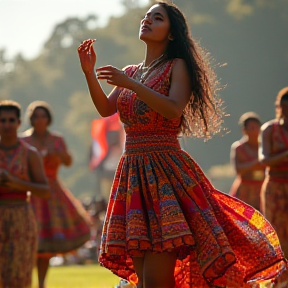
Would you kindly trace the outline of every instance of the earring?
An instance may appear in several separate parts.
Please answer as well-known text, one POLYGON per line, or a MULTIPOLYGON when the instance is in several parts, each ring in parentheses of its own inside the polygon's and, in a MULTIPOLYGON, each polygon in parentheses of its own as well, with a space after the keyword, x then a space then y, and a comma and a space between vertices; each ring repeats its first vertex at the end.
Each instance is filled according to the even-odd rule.
POLYGON ((174 39, 171 34, 168 36, 168 40, 173 41, 174 39))

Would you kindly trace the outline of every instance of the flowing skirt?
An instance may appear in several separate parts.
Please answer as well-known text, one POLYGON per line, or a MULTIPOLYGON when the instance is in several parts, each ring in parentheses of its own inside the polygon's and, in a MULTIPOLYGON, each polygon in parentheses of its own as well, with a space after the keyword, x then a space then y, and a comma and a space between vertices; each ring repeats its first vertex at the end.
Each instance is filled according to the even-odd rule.
POLYGON ((70 191, 62 188, 57 180, 50 180, 49 183, 51 191, 51 196, 48 200, 35 197, 32 196, 32 202, 39 228, 39 239, 38 254, 48 254, 63 253, 71 251, 81 246, 90 239, 90 220, 88 215, 80 201, 76 199, 70 191))
POLYGON ((1 203, 0 208, 0 288, 31 288, 31 280, 33 267, 35 262, 37 246, 37 225, 34 213, 30 204, 28 203, 20 203, 16 204, 8 203, 1 203))
POLYGON ((177 258, 174 274, 177 288, 197 287, 201 288, 216 287, 252 287, 245 285, 247 281, 260 281, 273 278, 283 270, 286 264, 276 233, 270 224, 257 210, 237 199, 216 190, 205 176, 200 168, 186 152, 180 149, 177 139, 171 139, 165 142, 157 138, 153 139, 126 139, 126 150, 119 163, 112 188, 104 225, 99 260, 100 264, 107 268, 120 277, 128 280, 137 279, 132 260, 133 256, 140 257, 144 255, 145 251, 162 252, 167 251, 177 251, 177 258))

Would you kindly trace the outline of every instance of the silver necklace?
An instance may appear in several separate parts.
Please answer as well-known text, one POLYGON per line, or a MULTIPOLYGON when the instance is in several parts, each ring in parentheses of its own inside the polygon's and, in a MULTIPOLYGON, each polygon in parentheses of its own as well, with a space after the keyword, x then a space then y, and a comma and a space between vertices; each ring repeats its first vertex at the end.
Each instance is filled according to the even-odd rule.
POLYGON ((147 78, 150 73, 151 73, 152 69, 156 67, 159 63, 160 64, 164 57, 164 53, 157 58, 152 61, 148 66, 144 66, 144 61, 143 61, 141 66, 140 67, 141 74, 140 78, 140 82, 144 82, 147 78))

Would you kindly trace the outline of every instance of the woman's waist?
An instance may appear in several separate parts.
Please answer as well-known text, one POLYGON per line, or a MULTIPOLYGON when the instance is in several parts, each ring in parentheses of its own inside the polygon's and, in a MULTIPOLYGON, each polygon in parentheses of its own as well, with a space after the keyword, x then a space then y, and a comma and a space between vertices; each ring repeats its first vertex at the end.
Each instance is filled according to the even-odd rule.
POLYGON ((31 204, 29 200, 23 200, 11 199, 0 199, 0 209, 2 209, 4 207, 14 207, 30 207, 32 210, 32 208, 31 204))
POLYGON ((177 135, 166 135, 160 134, 162 135, 147 135, 143 136, 135 135, 127 135, 126 137, 125 148, 125 154, 134 154, 152 152, 159 151, 180 150, 181 148, 180 144, 178 140, 177 135))
POLYGON ((256 170, 251 172, 250 172, 244 175, 240 176, 242 182, 260 182, 264 180, 265 176, 265 170, 256 170))
POLYGON ((29 201, 29 195, 28 191, 22 191, 12 190, 8 188, 4 187, 0 187, 0 202, 3 203, 9 202, 22 203, 28 201, 29 201))
POLYGON ((264 181, 264 179, 259 180, 255 179, 251 179, 243 178, 245 179, 241 178, 241 182, 242 184, 257 185, 261 185, 264 181))
POLYGON ((284 179, 288 180, 288 167, 285 168, 287 169, 279 169, 275 168, 269 169, 268 174, 270 178, 275 178, 284 179))

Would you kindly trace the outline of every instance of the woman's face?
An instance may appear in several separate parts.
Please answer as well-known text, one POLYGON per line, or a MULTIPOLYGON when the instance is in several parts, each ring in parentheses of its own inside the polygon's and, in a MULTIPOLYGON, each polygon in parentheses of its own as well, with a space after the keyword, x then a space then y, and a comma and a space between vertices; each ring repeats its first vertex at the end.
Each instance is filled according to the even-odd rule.
POLYGON ((2 138, 14 136, 14 138, 17 133, 17 130, 21 122, 17 115, 17 113, 13 110, 6 110, 8 111, 2 110, 0 113, 0 134, 2 138))
POLYGON ((42 129, 40 130, 46 129, 49 124, 49 118, 47 112, 42 108, 36 108, 33 113, 31 119, 32 125, 34 128, 35 129, 42 129))
POLYGON ((170 34, 170 22, 166 11, 165 8, 158 4, 152 6, 147 12, 144 18, 141 22, 141 25, 139 33, 139 38, 146 43, 151 42, 168 43, 169 39, 168 38, 170 34))
POLYGON ((244 129, 244 134, 246 134, 249 138, 251 137, 258 138, 260 131, 261 126, 259 122, 257 121, 251 120, 249 121, 248 121, 245 128, 244 129))

